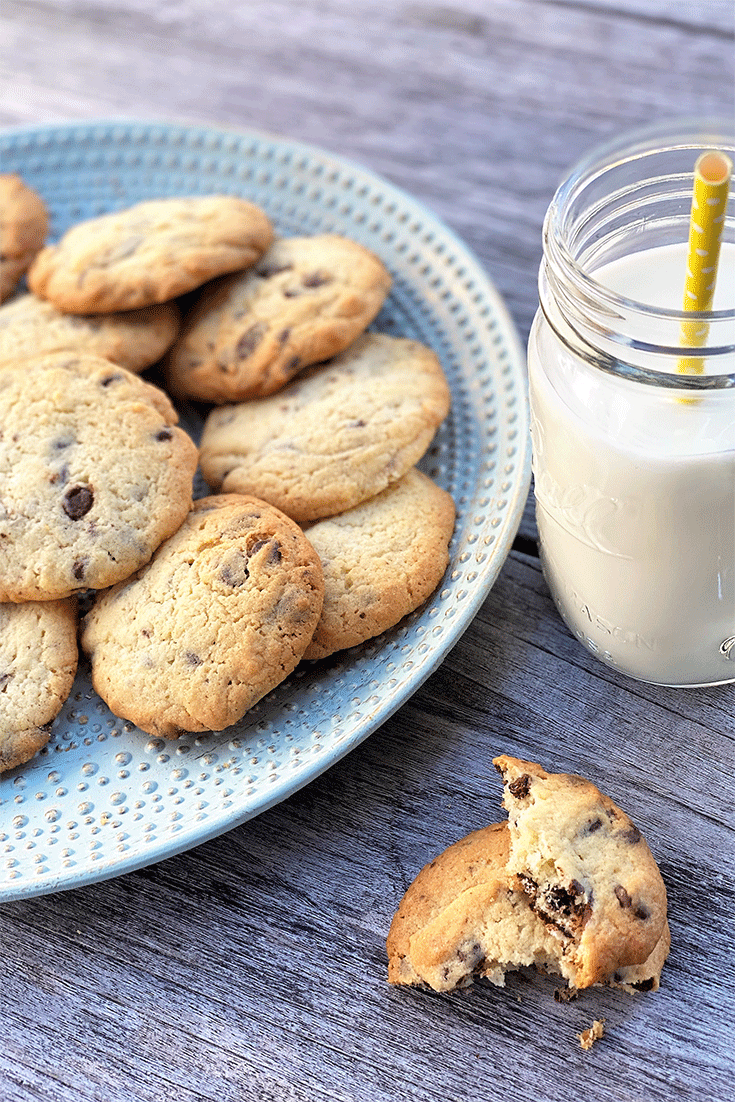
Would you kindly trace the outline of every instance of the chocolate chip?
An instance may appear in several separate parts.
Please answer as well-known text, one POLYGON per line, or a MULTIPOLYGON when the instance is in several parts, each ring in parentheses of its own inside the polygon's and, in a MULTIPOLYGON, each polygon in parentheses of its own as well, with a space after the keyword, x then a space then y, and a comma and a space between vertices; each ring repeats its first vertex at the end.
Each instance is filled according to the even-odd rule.
POLYGON ((573 936, 574 928, 579 926, 591 912, 591 904, 576 900, 575 893, 567 890, 560 886, 548 886, 542 891, 533 879, 525 873, 519 873, 517 879, 526 894, 529 907, 539 918, 544 923, 558 929, 566 936, 573 936))
POLYGON ((246 566, 241 572, 234 572, 229 566, 224 566, 219 573, 219 579, 226 585, 232 588, 235 588, 243 584, 245 580, 249 577, 249 572, 246 566))
POLYGON ((630 844, 636 844, 641 841, 641 833, 635 825, 631 824, 631 826, 626 830, 620 833, 620 838, 630 844))
POLYGON ((326 285, 332 281, 332 277, 326 273, 317 271, 315 272, 306 274, 302 280, 303 286, 310 289, 314 289, 326 285))
POLYGON ((268 565, 274 565, 280 563, 282 560, 282 553, 281 555, 280 545, 277 540, 274 540, 266 561, 268 565))
POLYGON ((249 577, 249 571, 247 563, 248 557, 246 553, 234 551, 230 553, 227 559, 220 568, 218 576, 220 581, 227 586, 231 588, 236 588, 244 584, 249 577))
POLYGON ((74 437, 60 437, 53 441, 51 447, 54 452, 63 450, 74 443, 74 437))
POLYGON ((280 344, 285 344, 289 338, 291 334, 291 328, 284 328, 278 335, 278 340, 280 344))
POLYGON ((467 963, 470 968, 474 969, 484 958, 484 954, 481 945, 476 942, 469 945, 467 945, 457 950, 457 957, 460 962, 467 963))
POLYGON ((632 903, 631 897, 625 888, 621 885, 617 885, 614 890, 614 892, 619 903, 622 908, 626 909, 631 907, 632 903))
POLYGON ((586 900, 583 886, 576 880, 572 880, 568 888, 558 885, 549 885, 541 893, 529 878, 520 876, 524 889, 529 895, 529 905, 542 921, 552 924, 559 929, 567 936, 574 936, 574 931, 584 924, 592 911, 592 895, 586 900), (537 894, 533 894, 534 888, 537 894))
POLYGON ((119 373, 115 373, 106 376, 100 380, 100 386, 107 387, 113 383, 122 379, 123 379, 123 375, 119 373))
POLYGON ((248 358, 260 343, 268 328, 267 323, 259 322, 249 328, 239 339, 234 350, 235 358, 240 359, 248 358))
POLYGON ((635 909, 634 912, 635 917, 642 921, 646 920, 650 917, 650 913, 648 909, 640 903, 635 909))
POLYGON ((602 819, 598 817, 585 824, 581 832, 585 836, 590 835, 598 831, 603 825, 602 819))
POLYGON ((77 559, 73 565, 73 577, 79 581, 83 580, 88 560, 86 559, 77 559))
POLYGON ((508 784, 508 790, 512 796, 518 799, 523 799, 528 795, 532 778, 528 774, 524 774, 508 784))
POLYGON ((293 265, 289 263, 278 265, 277 264, 265 265, 255 269, 255 274, 264 279, 270 278, 282 272, 292 270, 293 265))
POLYGON ((171 439, 173 435, 172 429, 167 428, 162 429, 156 434, 155 439, 158 441, 166 441, 171 439))
POLYGON ((70 519, 75 520, 80 519, 88 513, 92 507, 94 500, 94 496, 90 487, 81 485, 77 485, 70 488, 64 496, 62 503, 63 510, 70 519))
POLYGON ((184 657, 187 664, 192 667, 196 667, 203 664, 203 659, 196 654, 192 652, 186 652, 184 657))
POLYGON ((148 629, 143 628, 145 629, 141 629, 141 635, 146 638, 151 638, 152 632, 148 629))
POLYGON ((284 370, 289 375, 295 373, 301 365, 301 360, 299 356, 293 356, 286 364, 284 370))
POLYGON ((5 690, 8 684, 12 679, 14 675, 10 672, 6 672, 0 675, 0 692, 5 690))
POLYGON ((566 914, 571 914, 575 905, 575 895, 567 889, 561 886, 555 885, 547 889, 545 893, 545 898, 546 902, 551 909, 566 914))
POLYGON ((527 874, 523 873, 519 873, 517 878, 521 881, 524 891, 531 896, 535 895, 538 890, 538 884, 527 874))

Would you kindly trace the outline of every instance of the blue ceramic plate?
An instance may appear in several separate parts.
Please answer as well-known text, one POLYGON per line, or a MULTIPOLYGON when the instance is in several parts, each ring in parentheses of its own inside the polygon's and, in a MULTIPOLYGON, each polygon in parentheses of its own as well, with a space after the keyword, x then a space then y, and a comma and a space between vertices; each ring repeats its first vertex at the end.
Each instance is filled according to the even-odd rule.
MULTIPOLYGON (((530 482, 530 450, 524 356, 506 308, 477 261, 451 231, 411 197, 370 172, 315 148, 259 134, 146 122, 108 121, 10 130, 0 133, 3 172, 17 172, 44 197, 51 214, 51 240, 76 222, 153 197, 215 193, 239 194, 263 206, 282 235, 336 231, 363 243, 383 258, 394 279, 392 293, 372 328, 424 341, 439 355, 452 389, 452 410, 420 466, 454 497, 458 511, 449 567, 441 586, 423 607, 378 639, 319 663, 306 663, 229 730, 170 742, 152 738, 114 716, 93 691, 83 660, 69 701, 55 722, 49 744, 31 762, 0 777, 0 899, 9 900, 69 888, 123 873, 194 846, 229 829, 277 803, 324 771, 379 727, 437 667, 480 608, 502 566, 519 525, 530 482)), ((199 426, 184 416, 184 422, 195 434, 199 426)))

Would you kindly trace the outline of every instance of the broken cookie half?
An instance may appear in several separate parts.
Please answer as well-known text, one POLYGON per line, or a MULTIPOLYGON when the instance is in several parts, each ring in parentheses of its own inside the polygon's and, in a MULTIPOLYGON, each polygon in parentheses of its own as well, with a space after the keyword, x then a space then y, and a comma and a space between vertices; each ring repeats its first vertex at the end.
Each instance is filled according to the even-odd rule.
POLYGON ((497 823, 464 837, 423 868, 406 893, 393 920, 387 940, 389 982, 396 984, 425 984, 440 992, 469 984, 477 974, 502 987, 506 972, 531 965, 564 977, 575 990, 604 982, 635 990, 656 989, 670 945, 665 886, 649 848, 629 817, 584 777, 548 773, 538 765, 502 755, 494 763, 504 779, 504 805, 509 814, 508 823, 497 823))

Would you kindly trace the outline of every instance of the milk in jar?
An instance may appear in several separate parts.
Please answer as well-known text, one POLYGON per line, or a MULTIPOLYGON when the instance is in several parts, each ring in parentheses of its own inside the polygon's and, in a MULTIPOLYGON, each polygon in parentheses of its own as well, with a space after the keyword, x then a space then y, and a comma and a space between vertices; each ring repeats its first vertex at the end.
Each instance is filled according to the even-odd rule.
POLYGON ((540 285, 541 305, 530 334, 528 360, 539 550, 545 576, 563 618, 579 640, 608 665, 643 681, 684 687, 735 681, 735 242, 724 240, 702 374, 691 378, 678 375, 682 299, 686 265, 687 190, 701 137, 692 135, 686 142, 656 135, 629 146, 601 152, 572 176, 567 193, 561 188, 547 217, 540 285))

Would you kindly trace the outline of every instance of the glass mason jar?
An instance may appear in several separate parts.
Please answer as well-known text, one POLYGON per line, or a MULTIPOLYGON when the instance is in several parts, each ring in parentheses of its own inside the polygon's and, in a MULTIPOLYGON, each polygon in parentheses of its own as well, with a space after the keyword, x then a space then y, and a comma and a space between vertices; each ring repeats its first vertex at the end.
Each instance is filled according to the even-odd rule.
POLYGON ((530 333, 528 354, 536 509, 541 561, 550 591, 571 632, 601 660, 625 674, 647 682, 675 686, 713 685, 735 680, 735 181, 730 189, 713 310, 707 313, 682 312, 694 166, 701 152, 716 148, 735 160, 735 140, 731 123, 681 123, 672 128, 640 132, 595 150, 573 169, 554 197, 545 219, 539 285, 540 306, 530 333), (708 326, 705 344, 696 349, 698 373, 681 373, 680 363, 692 355, 681 328, 693 319, 708 326))

